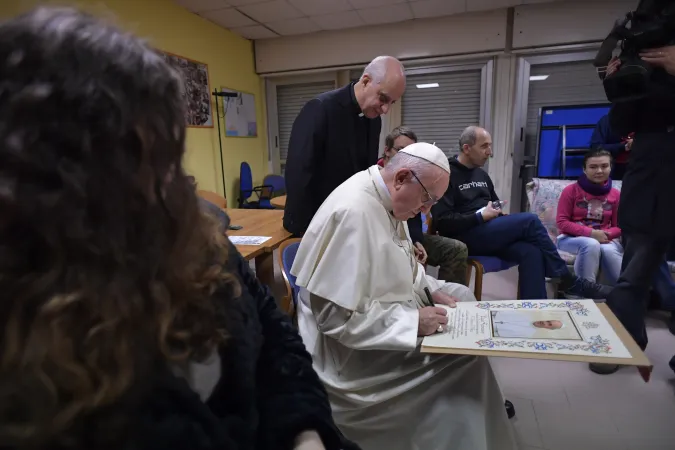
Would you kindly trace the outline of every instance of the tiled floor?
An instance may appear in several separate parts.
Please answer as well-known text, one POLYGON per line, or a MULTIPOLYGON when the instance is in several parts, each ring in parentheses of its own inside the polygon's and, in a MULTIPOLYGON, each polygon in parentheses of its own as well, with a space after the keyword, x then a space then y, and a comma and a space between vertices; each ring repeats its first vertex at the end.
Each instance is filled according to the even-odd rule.
MULTIPOLYGON (((585 364, 502 358, 493 358, 492 363, 506 397, 514 403, 517 416, 512 420, 521 450, 675 450, 675 374, 668 366, 668 362, 675 353, 675 337, 666 329, 664 313, 651 313, 648 322, 650 343, 646 353, 654 367, 651 381, 645 384, 635 368, 624 368, 615 374, 603 376, 590 372, 585 364)), ((485 299, 496 298, 495 292, 509 292, 515 289, 515 272, 489 276, 484 281, 485 299)))

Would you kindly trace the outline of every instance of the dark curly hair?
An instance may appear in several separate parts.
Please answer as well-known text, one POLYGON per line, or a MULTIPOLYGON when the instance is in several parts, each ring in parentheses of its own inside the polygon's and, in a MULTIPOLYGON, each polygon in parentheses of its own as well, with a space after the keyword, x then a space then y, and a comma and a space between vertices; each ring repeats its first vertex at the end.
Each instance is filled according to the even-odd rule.
POLYGON ((218 226, 200 213, 197 196, 182 167, 185 135, 182 81, 159 54, 138 39, 94 17, 73 9, 41 8, 0 24, 0 448, 35 448, 74 440, 87 418, 124 401, 129 392, 160 364, 167 365, 205 358, 225 339, 225 331, 219 328, 218 312, 209 297, 218 286, 231 285, 232 295, 237 295, 236 281, 222 270, 227 255, 223 236, 215 231, 218 226))

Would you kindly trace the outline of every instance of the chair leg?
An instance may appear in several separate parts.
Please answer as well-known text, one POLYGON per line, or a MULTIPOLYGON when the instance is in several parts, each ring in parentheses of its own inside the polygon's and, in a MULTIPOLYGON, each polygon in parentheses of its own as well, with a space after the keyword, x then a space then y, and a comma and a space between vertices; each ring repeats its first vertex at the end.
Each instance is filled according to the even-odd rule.
MULTIPOLYGON (((484 272, 484 268, 482 264, 475 260, 469 259, 468 261, 469 267, 474 267, 475 272, 474 295, 477 301, 481 301, 482 293, 482 284, 484 272)), ((469 282, 466 283, 469 284, 469 282)))

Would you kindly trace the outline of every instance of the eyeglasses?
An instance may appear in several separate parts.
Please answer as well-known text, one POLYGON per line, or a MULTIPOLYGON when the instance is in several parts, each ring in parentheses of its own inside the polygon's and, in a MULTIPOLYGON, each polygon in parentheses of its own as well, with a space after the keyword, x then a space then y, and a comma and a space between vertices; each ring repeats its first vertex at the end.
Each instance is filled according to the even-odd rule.
POLYGON ((413 171, 409 171, 425 192, 427 199, 423 202, 424 206, 428 206, 429 207, 435 205, 438 201, 439 200, 428 191, 420 180, 413 171))

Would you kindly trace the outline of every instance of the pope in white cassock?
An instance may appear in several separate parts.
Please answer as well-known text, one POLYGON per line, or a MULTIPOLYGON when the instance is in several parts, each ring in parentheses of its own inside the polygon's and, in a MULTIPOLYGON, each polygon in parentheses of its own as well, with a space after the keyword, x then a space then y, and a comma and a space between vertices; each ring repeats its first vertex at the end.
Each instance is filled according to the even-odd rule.
POLYGON ((406 222, 420 211, 427 212, 448 188, 450 170, 447 158, 440 149, 426 142, 405 146, 383 170, 376 166, 356 174, 336 189, 320 207, 303 238, 291 271, 300 286, 298 324, 304 343, 313 357, 315 368, 328 391, 336 422, 346 436, 367 450, 512 450, 517 448, 504 406, 504 400, 487 358, 481 357, 421 354, 418 347, 422 337, 443 331, 448 320, 445 309, 427 305, 433 303, 454 306, 455 301, 476 301, 469 289, 462 285, 445 283, 426 275, 423 266, 416 261, 406 222), (433 299, 427 300, 426 288, 433 299))
POLYGON ((538 331, 543 330, 555 330, 563 328, 563 323, 559 320, 545 320, 533 321, 526 315, 520 312, 514 311, 498 311, 492 313, 493 333, 494 337, 511 338, 531 338, 536 336, 545 337, 538 331))

